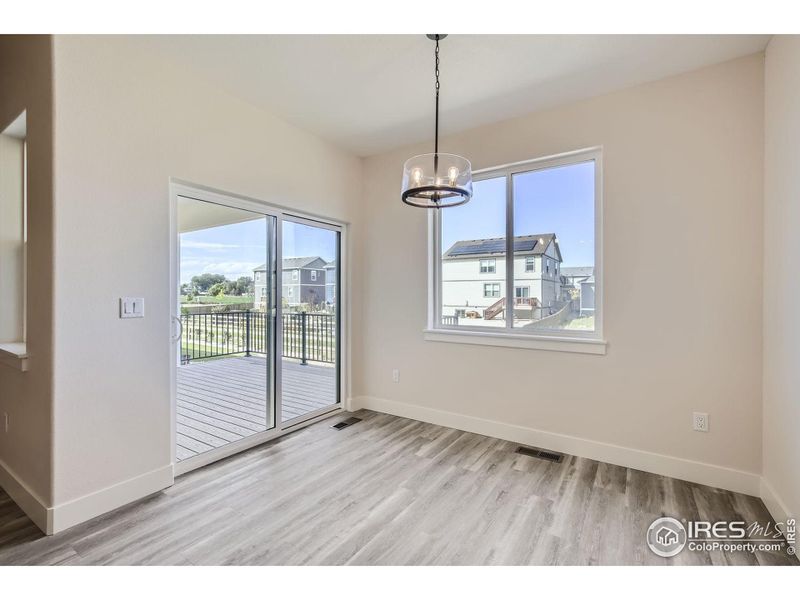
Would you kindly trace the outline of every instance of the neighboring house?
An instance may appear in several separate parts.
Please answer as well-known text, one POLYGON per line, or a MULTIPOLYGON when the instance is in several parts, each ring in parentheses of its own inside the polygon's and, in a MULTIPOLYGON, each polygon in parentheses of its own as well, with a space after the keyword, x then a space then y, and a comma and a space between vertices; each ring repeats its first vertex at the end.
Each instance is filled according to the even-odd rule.
MULTIPOLYGON (((311 257, 287 258, 283 259, 282 278, 282 295, 289 305, 307 304, 318 305, 325 302, 326 294, 326 261, 319 256, 311 257)), ((254 269, 255 292, 254 305, 257 309, 266 307, 268 278, 265 264, 254 269)))
POLYGON ((266 264, 262 264, 254 270, 254 308, 264 310, 267 308, 267 275, 266 264))
POLYGON ((582 282, 586 281, 594 276, 594 267, 588 266, 584 266, 582 267, 563 267, 561 271, 562 276, 565 278, 565 284, 568 286, 579 290, 582 282))
POLYGON ((335 261, 331 261, 325 265, 326 277, 325 279, 326 283, 326 287, 325 300, 328 305, 336 305, 336 287, 337 281, 336 270, 337 266, 335 261))
POLYGON ((579 308, 581 316, 586 316, 593 315, 595 311, 595 286, 594 267, 583 266, 585 267, 563 267, 562 272, 565 282, 565 287, 568 291, 572 290, 572 298, 579 298, 579 308))
POLYGON ((593 276, 580 283, 580 312, 581 316, 595 315, 595 278, 593 276))
MULTIPOLYGON (((442 255, 442 315, 466 317, 477 312, 480 317, 488 319, 504 318, 506 300, 504 296, 506 269, 505 246, 504 238, 458 241, 442 255)), ((542 311, 533 311, 537 307, 551 307, 557 305, 561 299, 561 268, 562 258, 557 239, 554 233, 514 237, 514 273, 515 317, 522 319, 538 318, 542 311)))

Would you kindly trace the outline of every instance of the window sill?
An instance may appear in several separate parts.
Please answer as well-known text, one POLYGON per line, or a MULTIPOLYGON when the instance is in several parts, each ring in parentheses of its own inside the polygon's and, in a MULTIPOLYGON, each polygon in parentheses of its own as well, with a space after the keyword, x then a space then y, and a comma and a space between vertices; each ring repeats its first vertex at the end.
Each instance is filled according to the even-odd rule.
POLYGON ((28 357, 26 344, 24 342, 10 343, 0 343, 0 364, 8 366, 24 372, 28 370, 28 357))
POLYGON ((599 339, 579 338, 548 336, 540 336, 491 332, 460 331, 437 329, 425 329, 423 338, 428 341, 479 345, 565 352, 600 355, 606 355, 607 341, 599 339))

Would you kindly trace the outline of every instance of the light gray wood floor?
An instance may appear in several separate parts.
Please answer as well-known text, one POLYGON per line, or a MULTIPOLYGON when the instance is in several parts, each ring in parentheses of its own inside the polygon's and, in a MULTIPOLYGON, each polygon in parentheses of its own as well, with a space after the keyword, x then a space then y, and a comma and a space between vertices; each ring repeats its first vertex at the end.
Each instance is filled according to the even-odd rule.
POLYGON ((47 539, 4 494, 0 492, 0 564, 243 564, 470 564, 797 564, 782 553, 739 554, 684 552, 671 559, 656 557, 644 544, 646 528, 657 516, 755 521, 769 521, 767 510, 757 498, 570 456, 558 465, 515 453, 516 444, 401 418, 361 410, 362 422, 340 431, 330 429, 335 420, 328 419, 276 441, 182 476, 167 490, 47 539))
MULTIPOLYGON (((236 356, 192 363, 178 367, 176 457, 179 461, 244 438, 267 429, 267 364, 265 358, 257 356, 236 356)), ((302 364, 286 359, 283 363, 283 385, 282 420, 286 421, 336 403, 336 384, 335 369, 332 365, 302 364)))

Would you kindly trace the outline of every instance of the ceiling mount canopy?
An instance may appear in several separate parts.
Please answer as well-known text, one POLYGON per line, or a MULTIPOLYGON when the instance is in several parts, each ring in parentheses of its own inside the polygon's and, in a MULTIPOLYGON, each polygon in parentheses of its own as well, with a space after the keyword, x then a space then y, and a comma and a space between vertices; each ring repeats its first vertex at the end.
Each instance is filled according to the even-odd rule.
POLYGON ((439 93, 440 89, 439 74, 439 43, 447 34, 427 34, 428 39, 435 41, 435 135, 434 152, 415 156, 407 160, 404 164, 401 199, 407 204, 415 207, 436 209, 456 206, 466 203, 472 197, 472 183, 471 164, 466 158, 453 154, 439 153, 439 93))

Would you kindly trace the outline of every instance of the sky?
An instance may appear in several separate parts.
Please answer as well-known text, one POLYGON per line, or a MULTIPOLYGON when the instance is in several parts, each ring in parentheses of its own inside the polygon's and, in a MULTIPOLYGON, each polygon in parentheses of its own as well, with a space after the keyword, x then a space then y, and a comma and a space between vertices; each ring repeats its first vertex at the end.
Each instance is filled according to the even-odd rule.
MULTIPOLYGON (((253 277, 253 268, 266 263, 267 241, 267 219, 263 218, 257 220, 211 228, 181 234, 180 238, 181 266, 180 283, 188 283, 193 276, 205 273, 221 274, 232 280, 245 276, 253 277)), ((320 256, 329 263, 336 255, 336 233, 329 230, 284 221, 283 238, 283 254, 285 258, 293 257, 320 256)))
MULTIPOLYGON (((549 233, 555 233, 559 241, 564 267, 594 266, 594 162, 576 164, 528 172, 514 176, 514 236, 549 233)), ((457 241, 505 236, 505 177, 474 182, 474 196, 466 205, 442 210, 442 250, 446 251, 457 241)))

